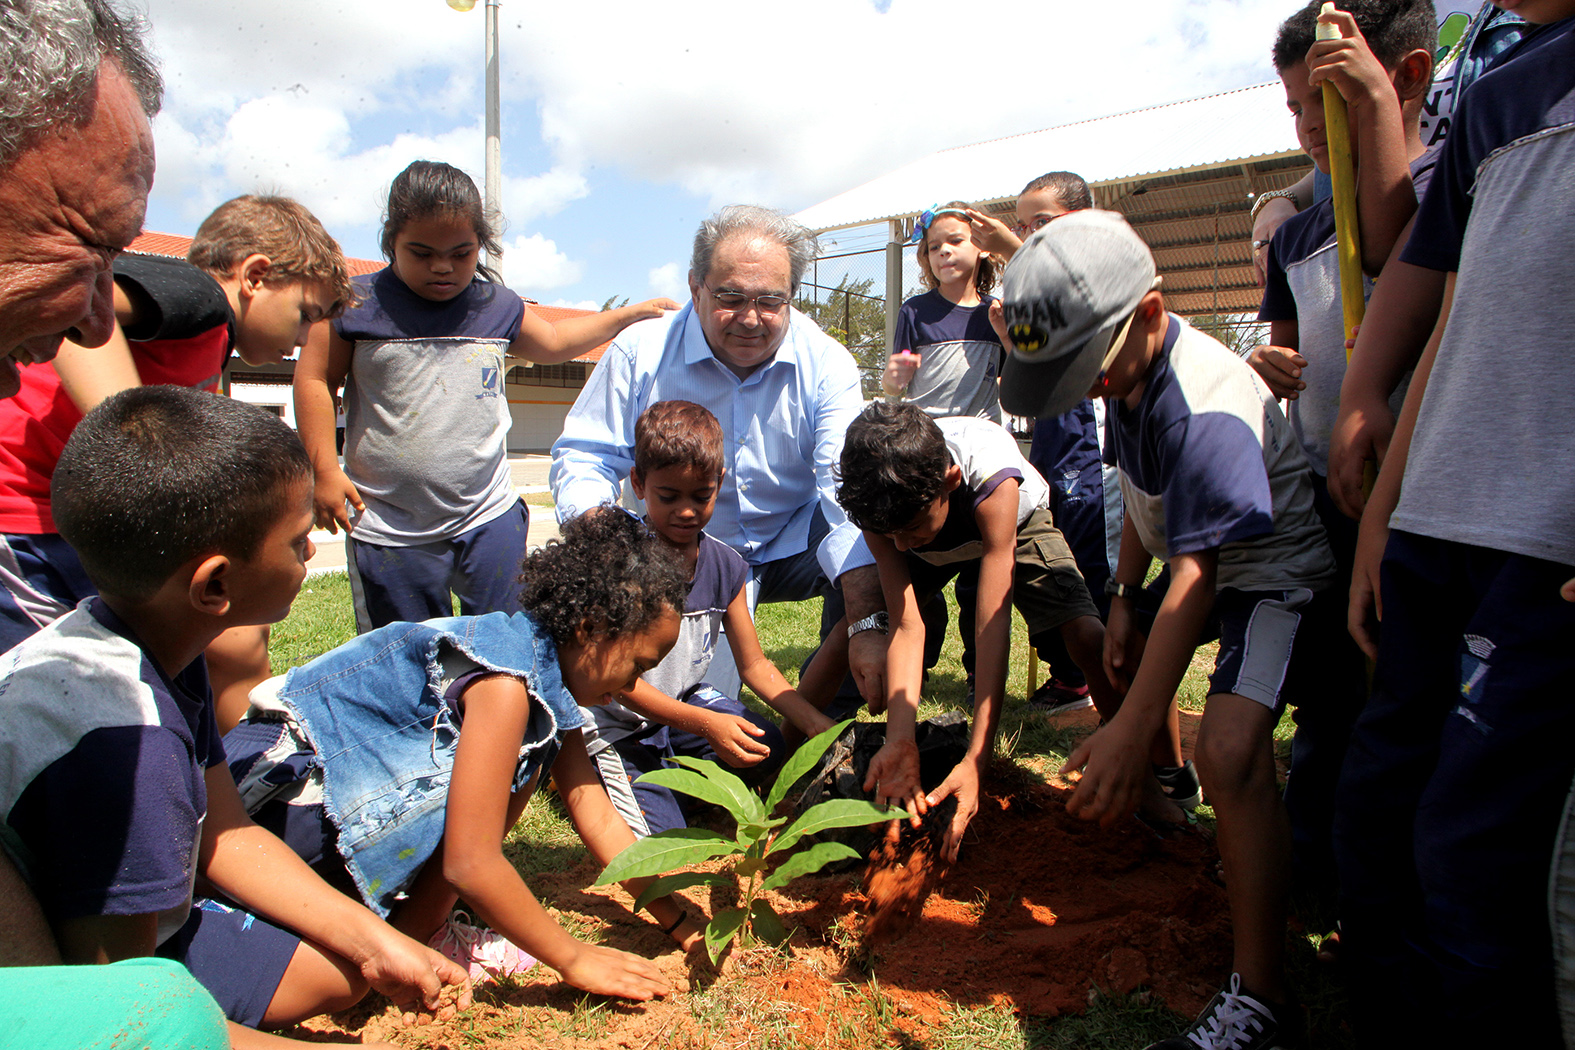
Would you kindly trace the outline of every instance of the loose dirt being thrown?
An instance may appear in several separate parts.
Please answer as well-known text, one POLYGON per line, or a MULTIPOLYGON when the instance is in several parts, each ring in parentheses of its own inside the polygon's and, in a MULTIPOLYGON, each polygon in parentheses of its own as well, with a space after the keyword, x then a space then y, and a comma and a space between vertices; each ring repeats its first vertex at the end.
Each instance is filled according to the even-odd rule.
MULTIPOLYGON (((1147 987, 1175 1012, 1190 1018, 1206 1002, 1231 959, 1226 895, 1214 876, 1218 856, 1210 837, 1197 831, 1161 837, 1133 819, 1109 830, 1075 820, 1065 813, 1066 786, 1015 778, 988 783, 957 864, 943 874, 906 929, 859 950, 871 905, 857 873, 804 880, 772 902, 794 933, 791 959, 760 950, 741 952, 718 973, 700 958, 685 959, 648 923, 629 914, 629 898, 617 888, 588 888, 596 873, 591 863, 532 880, 533 887, 577 935, 602 925, 601 942, 655 959, 675 984, 674 996, 642 1005, 588 999, 541 966, 519 980, 481 991, 470 1014, 451 1023, 401 1031, 393 1011, 377 998, 357 1011, 311 1022, 309 1038, 356 1036, 416 1046, 605 1047, 774 1046, 786 1024, 804 1044, 850 1047, 900 1046, 942 1024, 957 1007, 1003 1006, 1035 1018, 1082 1012, 1096 988, 1114 996, 1147 987), (894 1008, 869 1013, 871 975, 894 1008), (837 1020, 854 1014, 887 1018, 883 1026, 837 1020)), ((734 902, 690 894, 708 912, 734 902)))

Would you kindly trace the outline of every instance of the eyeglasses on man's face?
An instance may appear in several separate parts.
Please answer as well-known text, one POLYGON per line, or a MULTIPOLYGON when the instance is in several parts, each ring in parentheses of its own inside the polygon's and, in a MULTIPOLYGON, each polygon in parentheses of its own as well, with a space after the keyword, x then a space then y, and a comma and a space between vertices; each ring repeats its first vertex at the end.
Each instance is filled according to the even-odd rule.
POLYGON ((721 309, 733 313, 743 312, 752 304, 761 315, 775 315, 787 306, 790 300, 786 297, 773 294, 750 296, 738 291, 726 288, 714 289, 707 286, 712 298, 721 309))

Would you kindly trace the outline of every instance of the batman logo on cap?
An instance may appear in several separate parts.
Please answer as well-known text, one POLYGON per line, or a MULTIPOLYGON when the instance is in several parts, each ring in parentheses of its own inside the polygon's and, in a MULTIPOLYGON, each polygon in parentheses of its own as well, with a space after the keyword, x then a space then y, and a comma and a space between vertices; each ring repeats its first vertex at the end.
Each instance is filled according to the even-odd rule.
POLYGON ((1016 349, 1025 352, 1035 352, 1042 348, 1047 340, 1047 334, 1041 329, 1031 324, 1024 323, 1013 325, 1008 330, 1016 349))
POLYGON ((1050 341, 1050 332, 1067 327, 1067 322, 1058 302, 1047 299, 1038 299, 1026 302, 1005 302, 1003 308, 1009 333, 1017 350, 1024 353, 1032 353, 1045 347, 1050 341))

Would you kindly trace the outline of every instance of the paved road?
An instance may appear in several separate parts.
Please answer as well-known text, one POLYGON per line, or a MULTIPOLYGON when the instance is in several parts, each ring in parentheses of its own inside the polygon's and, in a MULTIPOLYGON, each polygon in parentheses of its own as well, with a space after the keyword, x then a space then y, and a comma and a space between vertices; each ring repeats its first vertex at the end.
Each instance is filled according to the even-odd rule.
MULTIPOLYGON (((551 457, 538 454, 521 454, 509 456, 512 480, 519 491, 526 495, 548 492, 548 469, 551 457)), ((345 546, 343 533, 336 535, 323 530, 312 533, 311 537, 318 551, 308 564, 308 570, 311 575, 344 570, 346 562, 345 546)), ((533 505, 530 509, 530 521, 528 541, 531 545, 538 545, 558 535, 555 517, 551 507, 533 505)))

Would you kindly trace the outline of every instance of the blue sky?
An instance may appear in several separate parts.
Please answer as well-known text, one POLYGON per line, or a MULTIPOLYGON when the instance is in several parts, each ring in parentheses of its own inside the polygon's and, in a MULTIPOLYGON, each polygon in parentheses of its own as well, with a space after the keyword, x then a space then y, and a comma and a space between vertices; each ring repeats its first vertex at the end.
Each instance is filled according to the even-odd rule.
MULTIPOLYGON (((610 296, 684 295, 689 242, 700 219, 722 204, 745 200, 797 211, 932 151, 1273 79, 1268 53, 1275 26, 1294 6, 1251 0, 1128 0, 1116 10, 1060 0, 976 0, 963 8, 936 0, 796 0, 793 4, 700 0, 670 3, 502 1, 501 31, 506 280, 517 291, 544 302, 596 306, 610 296)), ((482 181, 482 9, 456 14, 441 0, 282 0, 240 6, 216 0, 143 0, 168 83, 165 112, 155 122, 159 166, 147 228, 188 235, 212 206, 241 192, 284 191, 309 206, 352 255, 376 258, 380 211, 388 180, 410 160, 424 157, 452 162, 482 181)))

